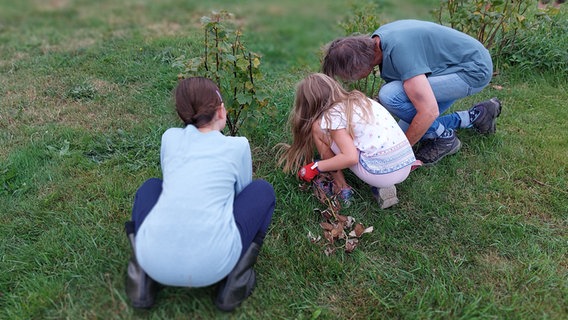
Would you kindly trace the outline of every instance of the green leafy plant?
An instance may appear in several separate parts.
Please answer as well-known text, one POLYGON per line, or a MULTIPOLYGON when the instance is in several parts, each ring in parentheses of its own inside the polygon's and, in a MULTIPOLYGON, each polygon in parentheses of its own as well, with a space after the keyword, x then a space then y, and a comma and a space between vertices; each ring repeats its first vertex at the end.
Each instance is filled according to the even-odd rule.
POLYGON ((25 182, 21 183, 18 180, 18 172, 13 166, 9 166, 0 168, 0 195, 12 195, 29 189, 25 182))
POLYGON ((76 85, 72 88, 70 89, 68 93, 68 97, 78 101, 81 100, 93 100, 96 94, 96 90, 94 86, 90 83, 85 81, 85 82, 76 85))
POLYGON ((516 30, 527 27, 526 13, 528 8, 535 5, 533 0, 515 0, 511 1, 497 0, 486 1, 480 0, 441 0, 439 8, 433 11, 438 22, 442 24, 447 24, 454 29, 459 30, 472 36, 479 40, 488 49, 492 49, 494 46, 501 47, 497 41, 513 41, 516 34, 516 30))
POLYGON ((479 40, 487 49, 491 51, 497 66, 521 66, 523 70, 558 71, 566 70, 568 62, 566 55, 566 17, 558 10, 552 10, 540 11, 532 16, 530 8, 536 8, 535 1, 527 0, 515 0, 511 1, 497 0, 488 1, 476 0, 441 0, 439 9, 432 10, 438 22, 444 24, 468 34, 479 40))
POLYGON ((347 35, 360 34, 367 34, 371 31, 373 31, 380 26, 380 18, 374 13, 380 12, 378 5, 374 2, 369 2, 365 4, 352 4, 351 6, 352 14, 339 24, 347 35))
POLYGON ((269 104, 267 96, 259 92, 257 82, 264 78, 260 68, 261 56, 247 49, 242 41, 243 34, 241 30, 232 26, 229 22, 233 15, 226 11, 220 11, 201 18, 202 27, 204 31, 203 54, 185 61, 185 57, 179 57, 177 62, 181 61, 184 67, 184 72, 178 76, 182 78, 189 76, 203 76, 211 79, 217 83, 223 93, 225 106, 227 110, 227 125, 230 135, 235 136, 245 121, 256 112, 269 104))
POLYGON ((551 9, 546 12, 540 12, 534 16, 527 28, 520 30, 516 33, 515 41, 512 41, 511 37, 506 37, 499 49, 499 63, 504 67, 510 68, 515 67, 524 72, 529 71, 538 71, 542 73, 551 72, 568 72, 568 55, 566 55, 568 40, 568 20, 565 13, 563 14, 556 10, 551 9))

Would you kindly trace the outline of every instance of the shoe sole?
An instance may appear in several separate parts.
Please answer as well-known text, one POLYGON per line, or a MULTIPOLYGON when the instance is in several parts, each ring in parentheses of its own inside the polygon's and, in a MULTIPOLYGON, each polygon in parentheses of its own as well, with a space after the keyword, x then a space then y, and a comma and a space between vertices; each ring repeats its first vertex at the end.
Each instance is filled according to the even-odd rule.
POLYGON ((395 198, 390 198, 385 200, 381 202, 379 202, 379 205, 381 209, 386 209, 391 207, 397 204, 398 204, 399 200, 397 197, 393 197, 395 198))
POLYGON ((257 281, 256 274, 255 270, 253 268, 251 275, 251 279, 253 280, 249 280, 249 284, 247 285, 245 297, 244 296, 242 300, 231 303, 224 303, 220 301, 217 299, 215 299, 215 304, 218 309, 224 312, 231 312, 242 305, 242 304, 247 298, 251 296, 256 286, 257 281))
POLYGON ((496 132, 496 119, 500 116, 502 108, 502 104, 497 98, 493 98, 489 100, 497 104, 496 111, 491 115, 492 117, 490 125, 488 130, 480 130, 477 128, 475 128, 478 133, 483 134, 492 134, 496 132))
POLYGON ((423 166, 427 166, 426 167, 435 165, 437 163, 445 157, 449 155, 452 155, 456 153, 460 150, 462 145, 460 140, 458 139, 457 138, 458 143, 454 148, 444 155, 439 158, 435 161, 429 163, 423 162, 423 166))
POLYGON ((386 209, 395 205, 399 202, 399 200, 396 195, 396 186, 391 186, 393 187, 383 188, 378 188, 377 201, 381 209, 386 209))

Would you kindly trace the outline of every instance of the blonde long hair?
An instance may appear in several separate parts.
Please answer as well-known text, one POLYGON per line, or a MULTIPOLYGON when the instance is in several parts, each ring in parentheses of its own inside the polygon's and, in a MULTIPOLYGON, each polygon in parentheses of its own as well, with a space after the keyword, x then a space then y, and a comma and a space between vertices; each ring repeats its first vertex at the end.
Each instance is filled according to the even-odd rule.
POLYGON ((359 107, 361 111, 363 119, 370 122, 372 118, 371 103, 364 94, 356 90, 351 91, 347 91, 334 79, 322 73, 314 73, 309 75, 297 84, 294 107, 289 118, 289 123, 292 131, 293 141, 291 145, 283 144, 284 150, 278 162, 279 165, 283 165, 284 172, 290 172, 297 169, 301 166, 312 161, 314 153, 314 140, 312 134, 312 127, 314 123, 321 118, 325 117, 327 124, 330 125, 329 110, 338 104, 341 107, 346 117, 346 121, 349 134, 353 137, 353 132, 351 124, 355 106, 359 107))

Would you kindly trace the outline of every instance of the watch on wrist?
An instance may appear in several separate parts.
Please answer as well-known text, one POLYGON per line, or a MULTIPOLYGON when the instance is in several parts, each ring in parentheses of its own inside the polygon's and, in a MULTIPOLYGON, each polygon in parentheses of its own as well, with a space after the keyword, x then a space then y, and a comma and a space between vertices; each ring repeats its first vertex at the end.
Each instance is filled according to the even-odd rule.
POLYGON ((318 161, 315 161, 313 165, 311 167, 312 170, 318 170, 316 171, 320 172, 318 165, 318 161))

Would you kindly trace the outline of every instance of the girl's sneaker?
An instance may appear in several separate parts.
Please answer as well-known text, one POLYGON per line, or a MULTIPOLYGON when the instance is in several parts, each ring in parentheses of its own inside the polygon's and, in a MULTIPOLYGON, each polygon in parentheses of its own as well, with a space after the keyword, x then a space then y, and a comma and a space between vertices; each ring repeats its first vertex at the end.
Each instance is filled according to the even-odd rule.
POLYGON ((353 193, 352 189, 350 187, 346 187, 346 188, 341 189, 339 194, 339 198, 345 208, 349 207, 352 203, 353 193))
POLYGON ((327 197, 331 197, 334 194, 333 189, 333 180, 323 175, 320 175, 314 179, 313 182, 314 186, 324 192, 327 197))
POLYGON ((385 188, 378 188, 373 186, 371 189, 374 197, 376 198, 380 208, 385 209, 390 207, 396 205, 399 201, 396 194, 396 186, 393 186, 385 188))

